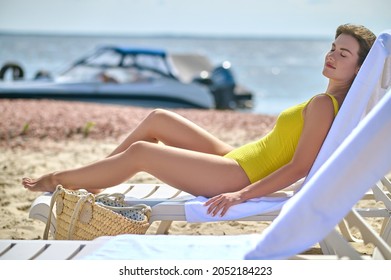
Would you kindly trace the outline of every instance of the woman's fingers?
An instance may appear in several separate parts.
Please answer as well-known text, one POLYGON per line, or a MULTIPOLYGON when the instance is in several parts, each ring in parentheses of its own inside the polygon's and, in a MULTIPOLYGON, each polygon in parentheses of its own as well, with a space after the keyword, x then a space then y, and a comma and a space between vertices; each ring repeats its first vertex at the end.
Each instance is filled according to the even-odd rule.
POLYGON ((211 215, 215 216, 216 212, 217 209, 219 209, 219 206, 221 202, 221 199, 219 198, 215 198, 217 199, 209 200, 206 204, 205 202, 205 206, 209 206, 208 207, 207 213, 209 214, 213 214, 211 215))
POLYGON ((207 212, 207 213, 213 215, 211 216, 216 216, 221 211, 220 216, 223 216, 227 211, 230 206, 228 202, 223 196, 219 195, 219 196, 213 198, 209 200, 205 203, 205 206, 209 206, 207 212))
POLYGON ((211 214, 213 216, 217 215, 220 211, 220 216, 224 216, 230 207, 236 204, 238 204, 242 202, 241 195, 239 192, 235 192, 231 193, 226 193, 218 195, 212 198, 205 202, 204 206, 208 207, 207 214, 211 214))
POLYGON ((207 200, 204 205, 206 206, 210 205, 214 202, 222 198, 222 194, 218 195, 217 195, 207 200))

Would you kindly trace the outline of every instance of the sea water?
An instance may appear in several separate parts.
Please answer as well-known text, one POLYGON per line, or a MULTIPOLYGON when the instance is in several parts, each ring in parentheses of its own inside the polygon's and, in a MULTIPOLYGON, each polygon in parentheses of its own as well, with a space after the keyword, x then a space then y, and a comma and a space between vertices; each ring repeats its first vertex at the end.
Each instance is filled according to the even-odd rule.
POLYGON ((45 70, 53 74, 59 73, 77 59, 92 51, 98 46, 107 45, 115 45, 158 48, 175 53, 199 53, 207 56, 216 67, 226 60, 230 62, 237 82, 243 85, 254 93, 254 107, 250 112, 275 115, 288 107, 304 101, 314 95, 323 92, 327 84, 326 78, 322 74, 324 56, 331 46, 332 38, 227 38, 185 37, 153 36, 143 37, 121 36, 114 37, 106 36, 84 36, 64 35, 60 36, 48 35, 28 35, 0 34, 0 66, 7 62, 15 62, 22 66, 25 72, 25 78, 30 79, 40 70, 45 70))

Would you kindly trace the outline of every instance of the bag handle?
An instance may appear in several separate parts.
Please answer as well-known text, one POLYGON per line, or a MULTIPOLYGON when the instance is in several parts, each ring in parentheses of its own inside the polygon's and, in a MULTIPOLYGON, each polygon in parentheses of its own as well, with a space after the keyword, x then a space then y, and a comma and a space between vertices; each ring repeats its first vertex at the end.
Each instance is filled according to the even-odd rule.
POLYGON ((49 215, 46 224, 43 237, 44 240, 48 240, 48 235, 50 227, 52 217, 53 213, 53 211, 54 203, 59 192, 62 187, 59 184, 56 188, 55 192, 52 195, 51 201, 50 204, 49 215))
POLYGON ((70 240, 73 233, 74 228, 77 220, 79 216, 79 211, 80 209, 84 204, 87 201, 91 198, 91 203, 94 203, 94 195, 90 193, 86 193, 86 195, 80 198, 77 203, 71 217, 69 226, 68 230, 68 234, 67 239, 70 240))
MULTIPOLYGON (((46 222, 43 238, 44 240, 48 240, 48 236, 53 213, 54 204, 58 195, 59 195, 61 191, 64 191, 64 188, 60 185, 59 184, 56 188, 55 192, 53 192, 50 204, 50 206, 48 218, 46 222)), ((75 213, 77 213, 77 211, 74 211, 73 215, 72 215, 68 232, 68 240, 70 237, 70 230, 73 230, 75 217, 75 213)), ((77 204, 75 210, 78 210, 80 207, 80 199, 77 204)), ((89 193, 85 192, 86 196, 85 196, 87 199, 87 194, 89 193)))

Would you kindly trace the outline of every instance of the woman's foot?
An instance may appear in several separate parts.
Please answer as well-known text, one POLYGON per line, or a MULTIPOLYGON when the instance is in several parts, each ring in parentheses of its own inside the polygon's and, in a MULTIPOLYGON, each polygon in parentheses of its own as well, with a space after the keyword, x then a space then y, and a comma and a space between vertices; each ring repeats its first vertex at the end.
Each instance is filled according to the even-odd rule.
MULTIPOLYGON (((27 178, 23 178, 22 181, 23 186, 27 189, 31 191, 38 192, 53 192, 57 189, 55 188, 61 183, 55 177, 55 173, 52 173, 45 175, 37 179, 27 178)), ((97 194, 103 191, 103 189, 97 188, 86 188, 86 190, 94 194, 97 194)), ((69 189, 80 189, 76 187, 62 186, 69 189)))
POLYGON ((22 181, 23 186, 28 190, 38 192, 38 191, 43 192, 54 192, 56 188, 59 183, 55 178, 54 173, 50 173, 50 174, 45 175, 37 179, 27 178, 23 178, 22 181))

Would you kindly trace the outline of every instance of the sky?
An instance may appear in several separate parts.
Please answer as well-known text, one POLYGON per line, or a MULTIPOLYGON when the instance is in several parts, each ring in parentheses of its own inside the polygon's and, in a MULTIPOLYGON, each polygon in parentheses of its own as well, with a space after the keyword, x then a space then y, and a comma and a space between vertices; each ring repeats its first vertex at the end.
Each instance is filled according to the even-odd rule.
POLYGON ((333 35, 337 26, 343 23, 355 23, 364 25, 377 34, 382 31, 391 28, 391 0, 231 0, 0 0, 0 32, 17 33, 85 34, 120 35, 182 35, 243 37, 260 36, 271 36, 282 37, 286 36, 323 37, 333 35))

